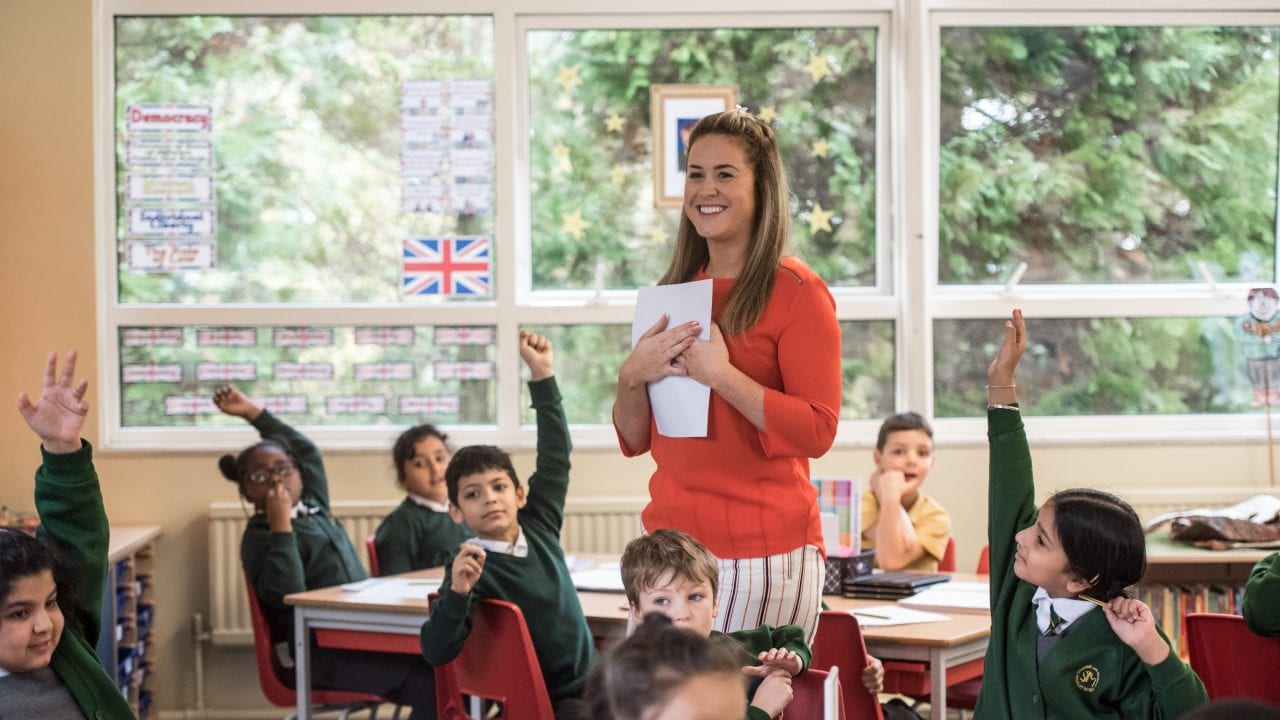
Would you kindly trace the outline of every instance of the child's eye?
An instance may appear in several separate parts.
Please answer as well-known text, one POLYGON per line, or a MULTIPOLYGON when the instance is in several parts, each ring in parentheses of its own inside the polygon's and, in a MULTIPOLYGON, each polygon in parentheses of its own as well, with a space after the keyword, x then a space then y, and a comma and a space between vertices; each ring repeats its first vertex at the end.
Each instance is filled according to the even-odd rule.
POLYGON ((655 605, 662 606, 669 604, 669 600, 666 598, 657 598, 653 600, 655 605))
POLYGON ((689 596, 689 599, 694 602, 699 602, 705 599, 705 595, 698 593, 694 593, 689 596))
POLYGON ((27 617, 29 611, 25 609, 20 609, 22 610, 17 610, 7 615, 5 619, 16 620, 21 620, 27 617))
POLYGON ((58 603, 57 598, 50 598, 45 604, 45 609, 50 610, 58 607, 58 603))

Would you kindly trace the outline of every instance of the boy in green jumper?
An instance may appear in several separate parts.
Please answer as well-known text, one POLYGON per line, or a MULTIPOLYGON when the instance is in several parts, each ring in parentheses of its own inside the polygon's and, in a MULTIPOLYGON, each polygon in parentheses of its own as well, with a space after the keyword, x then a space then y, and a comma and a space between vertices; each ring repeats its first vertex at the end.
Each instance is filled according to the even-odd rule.
POLYGON ((1141 578, 1145 567, 1145 544, 1141 523, 1132 508, 1114 495, 1090 489, 1059 490, 1037 512, 1030 453, 1015 392, 1014 371, 1026 347, 1026 330, 1020 309, 1005 324, 1004 342, 988 369, 988 419, 990 450, 989 524, 992 626, 982 687, 975 714, 978 718, 1174 718, 1208 702, 1204 686, 1192 670, 1173 652, 1146 604, 1124 597, 1124 589, 1141 578))
POLYGON ((667 617, 678 627, 688 628, 704 636, 733 638, 742 648, 743 672, 752 678, 748 691, 749 705, 745 716, 751 720, 762 720, 778 717, 792 700, 791 678, 808 667, 811 656, 803 628, 796 625, 766 626, 724 634, 712 630, 712 622, 717 612, 716 595, 718 580, 717 560, 707 549, 686 533, 670 529, 661 529, 628 542, 621 559, 621 573, 633 623, 639 626, 647 614, 658 613, 667 617))
POLYGON ((1252 570, 1244 591, 1242 614, 1247 625, 1254 633, 1264 636, 1280 636, 1280 551, 1270 555, 1257 563, 1252 570))
POLYGON ((527 497, 507 454, 493 446, 470 446, 456 451, 446 471, 451 516, 469 527, 477 537, 466 541, 446 569, 439 597, 432 605, 429 619, 421 629, 423 655, 431 666, 441 666, 458 655, 470 631, 473 599, 495 598, 515 603, 523 611, 557 719, 586 718, 586 707, 581 698, 587 676, 598 655, 559 543, 569 478, 571 441, 553 370, 551 342, 541 336, 521 331, 519 351, 531 372, 529 387, 537 417, 537 458, 527 497))

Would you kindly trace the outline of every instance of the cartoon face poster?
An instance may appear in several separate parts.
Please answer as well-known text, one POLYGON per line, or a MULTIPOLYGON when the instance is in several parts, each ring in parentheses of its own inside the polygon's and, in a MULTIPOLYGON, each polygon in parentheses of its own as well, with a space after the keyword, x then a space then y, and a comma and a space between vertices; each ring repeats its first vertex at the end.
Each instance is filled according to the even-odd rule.
POLYGON ((1249 311, 1236 322, 1237 334, 1246 362, 1254 392, 1251 406, 1256 407, 1280 405, 1280 302, 1280 297, 1273 287, 1257 287, 1250 290, 1247 297, 1249 311))

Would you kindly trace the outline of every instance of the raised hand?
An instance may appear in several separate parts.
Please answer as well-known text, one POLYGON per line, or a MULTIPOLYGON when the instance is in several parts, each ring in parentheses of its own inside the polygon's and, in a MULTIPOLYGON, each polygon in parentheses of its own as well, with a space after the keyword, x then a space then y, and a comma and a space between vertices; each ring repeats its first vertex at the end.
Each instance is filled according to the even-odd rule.
POLYGON ((1010 320, 1005 321, 1003 342, 996 355, 989 365, 987 371, 989 387, 988 400, 993 403, 1008 404, 1016 402, 1016 394, 1014 390, 1014 372, 1027 346, 1026 326, 1021 309, 1014 309, 1010 320))
POLYGON ((554 373, 553 358, 553 347, 551 342, 548 338, 526 331, 520 331, 518 344, 521 357, 530 370, 532 381, 538 381, 551 377, 554 373))
POLYGON ((63 453, 74 452, 82 447, 81 432, 87 416, 88 406, 83 399, 87 390, 88 380, 82 380, 73 386, 77 355, 76 350, 70 350, 67 355, 61 375, 57 373, 57 354, 51 351, 47 357, 41 394, 37 402, 33 405, 25 392, 18 394, 18 409, 27 424, 40 439, 45 450, 52 453, 63 453))
POLYGON ((451 582, 450 587, 453 592, 464 595, 470 592, 472 588, 482 574, 486 556, 486 551, 480 546, 464 542, 461 546, 460 551, 453 561, 451 569, 451 582))
POLYGON ((619 373, 619 383, 622 388, 655 382, 669 376, 684 376, 688 374, 685 368, 674 361, 692 345, 700 331, 700 326, 696 321, 681 324, 672 328, 668 328, 669 317, 665 314, 643 334, 621 366, 619 373))
POLYGON ((262 408, 255 405, 242 393, 232 385, 226 385, 217 389, 213 396, 213 402, 223 413, 242 418, 248 421, 254 420, 262 413, 262 408))
POLYGON ((791 677, 797 674, 804 668, 802 662, 797 654, 792 651, 778 648, 774 648, 760 653, 757 658, 763 663, 759 666, 745 666, 741 668, 744 674, 762 677, 767 677, 773 673, 779 671, 787 672, 791 677))

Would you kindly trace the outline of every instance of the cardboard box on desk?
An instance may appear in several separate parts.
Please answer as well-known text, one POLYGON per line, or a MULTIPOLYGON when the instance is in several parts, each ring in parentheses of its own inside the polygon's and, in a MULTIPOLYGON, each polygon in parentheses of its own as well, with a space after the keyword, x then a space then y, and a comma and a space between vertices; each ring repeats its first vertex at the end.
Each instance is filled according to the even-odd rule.
POLYGON ((824 594, 842 595, 847 580, 871 573, 875 566, 875 550, 868 550, 856 553, 850 548, 842 548, 838 547, 829 552, 825 563, 826 573, 823 590, 824 594))

